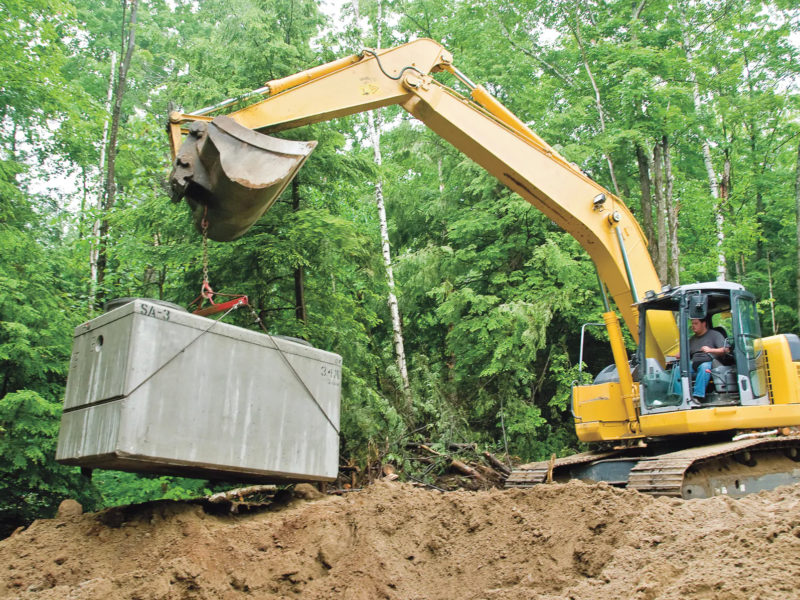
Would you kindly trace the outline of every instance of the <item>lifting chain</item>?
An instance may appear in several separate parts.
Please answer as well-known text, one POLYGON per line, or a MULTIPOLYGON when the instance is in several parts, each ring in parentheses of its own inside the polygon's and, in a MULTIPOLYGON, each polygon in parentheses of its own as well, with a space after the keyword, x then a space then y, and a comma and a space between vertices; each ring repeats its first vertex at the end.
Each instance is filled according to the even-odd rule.
POLYGON ((207 205, 204 210, 204 215, 201 221, 202 235, 202 274, 203 288, 205 289, 208 284, 209 279, 208 276, 208 234, 209 222, 207 218, 207 205))
POLYGON ((213 297, 215 293, 211 287, 209 282, 208 267, 208 236, 209 222, 207 217, 208 207, 207 204, 204 208, 204 213, 201 221, 202 241, 202 280, 200 297, 202 306, 202 300, 207 300, 213 304, 213 297))
POLYGON ((202 235, 202 281, 200 295, 190 303, 189 308, 192 313, 202 316, 207 316, 249 304, 247 296, 243 294, 228 294, 215 292, 210 285, 209 280, 208 236, 209 222, 207 217, 208 207, 205 205, 203 216, 200 223, 202 235), (233 299, 224 302, 218 303, 214 301, 215 296, 229 297, 233 299), (209 303, 209 307, 202 307, 206 301, 209 303), (194 311, 191 307, 195 307, 194 311))

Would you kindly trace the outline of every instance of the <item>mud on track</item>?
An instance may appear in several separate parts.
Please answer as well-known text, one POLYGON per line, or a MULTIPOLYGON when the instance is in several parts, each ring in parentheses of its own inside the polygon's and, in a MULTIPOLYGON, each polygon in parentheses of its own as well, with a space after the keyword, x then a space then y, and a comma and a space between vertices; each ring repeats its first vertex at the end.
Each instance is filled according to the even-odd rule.
POLYGON ((270 511, 246 515, 208 514, 201 505, 181 502, 160 502, 113 509, 99 513, 37 521, 26 530, 0 542, 0 598, 45 599, 243 599, 247 598, 360 599, 516 599, 520 598, 593 600, 630 599, 788 599, 800 596, 800 485, 733 500, 724 497, 705 500, 658 499, 611 487, 573 482, 520 490, 442 493, 397 483, 383 483, 340 497, 316 498, 307 491, 270 511))

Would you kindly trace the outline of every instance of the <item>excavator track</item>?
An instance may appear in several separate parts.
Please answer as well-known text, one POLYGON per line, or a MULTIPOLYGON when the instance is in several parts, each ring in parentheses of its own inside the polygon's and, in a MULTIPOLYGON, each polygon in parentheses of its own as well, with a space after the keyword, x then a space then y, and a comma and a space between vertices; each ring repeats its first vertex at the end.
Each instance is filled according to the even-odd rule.
POLYGON ((747 439, 687 449, 643 460, 632 469, 628 481, 628 487, 653 495, 692 498, 719 495, 739 496, 800 481, 800 464, 797 460, 800 436, 786 436, 784 437, 747 439), (788 455, 794 449, 794 458, 788 455))
POLYGON ((514 469, 505 481, 505 488, 520 488, 530 487, 547 482, 549 472, 554 480, 559 477, 565 472, 569 472, 574 467, 579 468, 583 466, 607 459, 615 459, 620 455, 620 451, 611 451, 607 452, 589 452, 577 454, 551 461, 544 461, 526 464, 514 469))
POLYGON ((736 497, 784 485, 800 482, 800 435, 763 437, 726 442, 680 450, 652 456, 642 455, 641 451, 627 450, 599 453, 585 453, 550 462, 531 463, 513 471, 506 481, 505 487, 529 487, 546 482, 550 471, 552 480, 559 481, 572 478, 601 481, 622 487, 628 487, 650 495, 680 497, 687 499, 724 495, 736 497))

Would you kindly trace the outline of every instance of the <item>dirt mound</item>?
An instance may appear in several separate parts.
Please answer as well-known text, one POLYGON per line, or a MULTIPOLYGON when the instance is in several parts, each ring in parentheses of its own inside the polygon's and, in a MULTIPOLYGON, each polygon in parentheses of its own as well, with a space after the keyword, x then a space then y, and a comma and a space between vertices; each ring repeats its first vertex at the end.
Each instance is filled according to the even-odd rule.
POLYGON ((314 500, 295 497, 269 511, 240 515, 209 515, 201 505, 181 502, 160 502, 39 521, 0 544, 0 598, 93 599, 237 599, 241 598, 368 599, 618 599, 783 599, 799 596, 794 586, 800 575, 800 485, 754 495, 735 501, 724 497, 705 500, 658 499, 606 486, 574 482, 522 490, 441 493, 396 483, 379 483, 362 492, 314 500))

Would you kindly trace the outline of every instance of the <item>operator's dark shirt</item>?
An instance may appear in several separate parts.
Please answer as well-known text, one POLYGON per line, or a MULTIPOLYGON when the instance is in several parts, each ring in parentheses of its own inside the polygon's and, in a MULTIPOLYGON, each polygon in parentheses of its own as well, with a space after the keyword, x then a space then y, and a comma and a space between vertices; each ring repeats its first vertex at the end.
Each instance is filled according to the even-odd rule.
POLYGON ((690 338, 689 342, 690 356, 692 363, 695 367, 704 362, 711 361, 715 358, 705 352, 701 352, 700 348, 704 346, 708 346, 712 348, 721 348, 725 347, 726 341, 723 335, 719 332, 713 329, 708 329, 703 335, 699 336, 695 335, 690 338))

